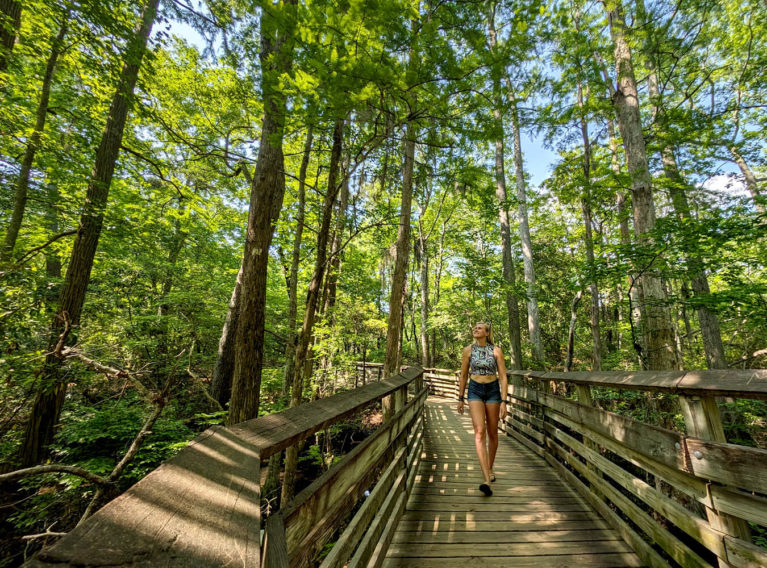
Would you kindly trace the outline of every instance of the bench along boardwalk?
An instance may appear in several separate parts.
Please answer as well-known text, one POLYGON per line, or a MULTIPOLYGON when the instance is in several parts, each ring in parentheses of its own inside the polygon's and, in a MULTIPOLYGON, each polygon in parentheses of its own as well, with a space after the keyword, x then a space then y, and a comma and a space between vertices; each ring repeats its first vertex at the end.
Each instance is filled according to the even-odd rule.
POLYGON ((432 397, 426 407, 424 446, 414 489, 393 537, 384 565, 392 568, 402 566, 418 567, 513 566, 517 567, 584 566, 640 566, 641 562, 619 535, 592 508, 561 480, 545 461, 514 439, 501 435, 494 470, 498 480, 492 484, 493 497, 486 497, 477 489, 482 477, 474 447, 472 424, 467 411, 463 417, 456 413, 454 400, 432 397))

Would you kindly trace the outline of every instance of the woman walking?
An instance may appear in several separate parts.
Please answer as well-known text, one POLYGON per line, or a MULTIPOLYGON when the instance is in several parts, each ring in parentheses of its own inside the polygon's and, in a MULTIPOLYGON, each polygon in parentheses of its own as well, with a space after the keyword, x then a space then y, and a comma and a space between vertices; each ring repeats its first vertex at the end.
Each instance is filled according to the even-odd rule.
POLYGON ((464 400, 468 381, 468 400, 475 436, 475 444, 484 480, 479 488, 485 496, 493 495, 489 484, 495 481, 493 467, 498 445, 498 423, 505 418, 507 413, 506 398, 508 383, 503 353, 500 347, 493 345, 490 325, 485 323, 476 323, 473 329, 474 343, 463 349, 459 388, 459 400, 457 409, 460 414, 464 414, 464 400))

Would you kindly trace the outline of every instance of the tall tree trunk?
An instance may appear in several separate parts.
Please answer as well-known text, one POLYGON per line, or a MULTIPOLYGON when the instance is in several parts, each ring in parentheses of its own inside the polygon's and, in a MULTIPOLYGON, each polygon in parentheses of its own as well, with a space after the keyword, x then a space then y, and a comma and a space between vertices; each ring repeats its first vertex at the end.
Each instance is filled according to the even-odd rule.
POLYGON ((564 372, 571 372, 574 353, 575 332, 577 320, 577 307, 583 295, 583 290, 579 290, 576 294, 572 302, 568 338, 568 345, 566 357, 564 372))
POLYGON ((266 290, 269 249, 282 206, 285 188, 283 141, 286 97, 279 85, 280 76, 291 71, 294 42, 296 0, 286 0, 282 3, 269 6, 271 10, 285 10, 284 17, 272 17, 262 14, 261 23, 261 49, 259 57, 262 65, 262 86, 264 106, 260 144, 251 190, 247 232, 243 258, 240 306, 235 342, 235 360, 228 423, 232 425, 258 416, 264 348, 266 290))
POLYGON ((307 171, 311 155, 311 150, 313 142, 313 124, 308 124, 303 156, 299 172, 298 187, 298 209, 296 217, 296 232, 294 237, 288 290, 289 302, 288 328, 289 338, 285 354, 286 359, 283 392, 285 396, 289 394, 295 367, 295 352, 298 336, 296 332, 297 308, 297 284, 302 238, 305 220, 306 191, 305 186, 307 171))
MULTIPOLYGON (((700 301, 710 296, 710 289, 701 256, 693 252, 685 256, 691 286, 698 304, 697 309, 708 369, 723 369, 727 368, 718 317, 700 301)), ((661 159, 664 172, 670 183, 669 188, 673 206, 677 217, 683 220, 688 220, 692 218, 687 197, 688 184, 679 171, 673 149, 663 133, 659 138, 661 159)), ((655 65, 656 51, 655 42, 648 41, 645 48, 649 68, 648 81, 648 88, 651 102, 653 119, 661 133, 666 132, 667 121, 655 65)), ((652 24, 647 16, 643 0, 637 3, 639 17, 650 32, 652 24)))
MULTIPOLYGON (((308 359, 309 344, 315 320, 315 313, 318 307, 322 283, 325 275, 328 245, 333 209, 338 191, 338 175, 340 166, 343 138, 344 118, 336 118, 328 177, 328 184, 323 205, 322 219, 317 243, 314 273, 308 289, 302 329, 300 333, 296 352, 295 371, 293 378, 291 397, 291 408, 301 404, 304 380, 308 378, 304 373, 308 359)), ((295 473, 297 464, 298 446, 294 445, 286 449, 285 468, 281 500, 284 505, 294 494, 295 473)))
POLYGON ((584 226, 585 230, 584 237, 589 274, 591 298, 590 321, 592 336, 592 371, 601 371, 601 352, 599 298, 599 291, 597 282, 592 225, 591 196, 591 181, 590 177, 591 167, 591 149, 586 118, 583 112, 583 91, 580 81, 577 87, 577 96, 578 104, 581 109, 580 125, 584 149, 583 169, 585 182, 584 187, 584 194, 581 199, 581 204, 584 217, 584 226))
POLYGON ((70 13, 66 13, 57 35, 53 41, 51 53, 48 59, 43 79, 40 99, 37 110, 35 126, 29 138, 21 164, 20 172, 15 191, 13 213, 6 232, 2 251, 0 255, 0 264, 12 262, 13 252, 21 226, 26 206, 30 174, 45 126, 49 102, 50 90, 57 61, 62 49, 63 41, 68 29, 67 19, 70 13))
POLYGON ((432 365, 429 347, 428 324, 430 308, 429 303, 429 261, 427 243, 425 232, 421 219, 424 212, 422 208, 419 215, 419 225, 418 246, 420 261, 420 283, 421 287, 420 326, 420 345, 422 366, 428 368, 432 365))
MULTIPOLYGON (((510 369, 522 369, 521 340, 521 332, 519 314, 519 302, 515 293, 516 285, 516 276, 512 251, 507 192, 505 174, 505 132, 502 112, 503 106, 500 79, 500 71, 496 69, 493 76, 494 96, 494 108, 493 112, 497 133, 495 141, 495 167, 496 197, 498 204, 498 214, 501 233, 503 278, 506 285, 505 297, 507 310, 510 348, 509 353, 510 369)), ((494 21, 495 13, 495 3, 490 12, 488 32, 488 41, 491 52, 495 50, 497 39, 494 21)))
POLYGON ((528 325, 532 347, 534 363, 538 368, 542 368, 544 361, 544 356, 540 330, 540 322, 537 298, 537 290, 528 217, 526 192, 521 145, 521 135, 516 98, 507 77, 508 96, 510 100, 510 108, 514 140, 514 155, 520 235, 522 246, 523 263, 526 286, 528 325))
POLYGON ((21 25, 21 19, 22 5, 19 0, 0 0, 0 73, 4 73, 7 69, 9 60, 21 25))
MULTIPOLYGON (((403 325, 403 298, 408 270, 412 195, 413 176, 415 157, 416 133, 416 126, 412 120, 407 123, 405 136, 404 153, 403 178, 399 226, 396 244, 396 255, 390 295, 386 347, 383 374, 385 378, 399 371, 399 363, 400 337, 403 325)), ((384 421, 391 416, 391 397, 387 397, 383 402, 384 421)))
POLYGON ((747 189, 748 189, 754 201, 755 206, 758 212, 762 214, 766 212, 758 186, 756 178, 753 172, 739 151, 736 145, 732 144, 729 148, 729 150, 744 177, 747 189))
MULTIPOLYGON (((612 0, 606 6, 614 50, 618 79, 617 89, 612 98, 625 148, 627 164, 632 184, 632 201, 634 217, 634 230, 637 241, 643 244, 650 244, 648 233, 655 227, 655 214, 651 179, 639 110, 638 94, 625 22, 620 0, 612 0)), ((645 267, 638 281, 643 311, 642 333, 644 337, 645 358, 648 368, 655 370, 672 369, 676 367, 673 332, 669 312, 665 305, 667 299, 660 279, 651 271, 651 267, 645 267)))
POLYGON ((229 303, 227 313, 218 346, 218 352, 211 382, 211 395, 225 408, 231 397, 232 376, 234 371, 235 347, 235 341, 237 326, 240 310, 240 304, 242 280, 242 264, 241 264, 229 303))
POLYGON ((20 451, 21 465, 25 467, 38 463, 43 457, 45 449, 52 439, 60 414, 66 390, 66 381, 61 372, 62 361, 60 352, 71 329, 79 325, 83 305, 102 225, 112 179, 121 144, 128 113, 133 101, 133 93, 142 61, 147 49, 147 42, 156 14, 159 0, 149 0, 143 9, 141 25, 128 42, 123 66, 115 93, 112 100, 86 194, 85 204, 59 301, 58 309, 51 326, 51 333, 47 357, 39 378, 40 389, 34 402, 20 451))
POLYGON ((333 316, 332 312, 336 302, 337 286, 341 271, 341 256, 340 252, 347 222, 347 214, 350 192, 349 181, 349 176, 345 175, 343 179, 339 198, 335 229, 332 240, 330 265, 328 269, 327 280, 327 298, 324 311, 327 313, 332 323, 333 316))

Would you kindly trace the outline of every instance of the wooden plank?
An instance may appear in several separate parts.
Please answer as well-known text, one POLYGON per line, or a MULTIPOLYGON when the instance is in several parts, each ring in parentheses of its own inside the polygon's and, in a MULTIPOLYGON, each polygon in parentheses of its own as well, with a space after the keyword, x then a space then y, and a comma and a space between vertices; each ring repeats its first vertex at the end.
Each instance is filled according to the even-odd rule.
POLYGON ((619 553, 617 554, 592 554, 558 555, 531 557, 487 557, 475 556, 452 558, 387 558, 383 565, 384 568, 465 568, 469 565, 473 568, 539 568, 596 567, 637 567, 641 565, 636 555, 632 553, 619 553))
POLYGON ((767 564, 767 550, 727 534, 725 541, 727 552, 727 561, 733 566, 740 568, 764 568, 767 564))
POLYGON ((362 537, 390 491, 400 470, 404 467, 405 448, 400 448, 392 461, 380 477, 373 490, 348 525, 333 547, 331 551, 321 564, 321 568, 343 567, 362 537))
POLYGON ((449 522, 456 527, 461 526, 470 527, 473 523, 486 522, 499 522, 520 523, 539 522, 543 525, 550 524, 555 524, 561 521, 597 520, 596 514, 590 510, 570 511, 510 511, 506 510, 496 511, 481 509, 469 511, 465 510, 453 513, 444 514, 440 511, 414 511, 408 510, 405 517, 406 521, 449 522))
POLYGON ((380 539, 389 518, 395 515, 398 522, 401 511, 397 515, 396 505, 404 501, 404 487, 407 471, 403 469, 400 469, 383 503, 370 524, 361 540, 359 545, 348 563, 348 568, 359 568, 367 565, 374 552, 376 546, 380 539))
POLYGON ((717 485, 711 483, 710 487, 711 497, 713 504, 713 509, 762 525, 767 526, 767 498, 738 490, 717 485))
POLYGON ((443 512, 452 514, 485 512, 534 513, 586 512, 591 510, 580 502, 571 500, 567 503, 554 504, 546 503, 511 503, 500 501, 494 498, 489 503, 487 499, 483 501, 477 498, 472 502, 447 502, 444 498, 439 501, 421 501, 415 502, 411 500, 408 504, 408 511, 420 511, 443 512))
POLYGON ((257 448, 225 427, 214 427, 205 431, 174 457, 167 461, 53 545, 40 552, 30 566, 61 566, 130 565, 140 558, 143 566, 195 567, 240 566, 260 566, 260 457, 257 448))
POLYGON ((686 442, 688 451, 690 455, 693 473, 698 477, 717 481, 723 484, 765 494, 767 493, 767 450, 725 443, 704 441, 694 438, 687 438, 686 442))
POLYGON ((522 377, 530 379, 563 381, 569 383, 631 390, 656 391, 697 395, 715 395, 759 399, 767 399, 767 369, 751 369, 747 370, 729 369, 725 370, 680 371, 640 371, 622 372, 610 371, 588 372, 572 372, 510 371, 509 375, 522 377))
POLYGON ((542 457, 545 455, 545 450, 537 445, 533 442, 520 433, 519 433, 512 429, 508 429, 506 433, 515 439, 520 442, 532 451, 542 457))
POLYGON ((646 456, 678 470, 684 470, 687 466, 682 443, 684 438, 682 434, 638 421, 596 408, 583 405, 555 395, 540 393, 541 401, 548 407, 545 411, 547 416, 552 416, 552 411, 556 411, 572 421, 586 426, 593 431, 615 440, 619 440, 625 445, 646 456))
POLYGON ((685 544, 662 527, 649 515, 637 505, 592 471, 585 464, 552 441, 547 440, 547 446, 569 465, 575 469, 588 480, 591 485, 596 487, 614 504, 672 558, 678 563, 686 568, 706 568, 710 565, 685 544))
POLYGON ((285 535, 285 527, 281 512, 277 512, 269 517, 266 522, 262 554, 262 564, 263 568, 285 568, 288 564, 288 560, 287 545, 285 535))
POLYGON ((665 465, 634 450, 618 441, 598 433, 581 424, 570 420, 558 413, 552 413, 548 416, 553 420, 571 429, 580 433, 587 438, 617 454, 637 467, 644 469, 705 505, 710 505, 705 483, 686 472, 665 465))
POLYGON ((392 513, 390 514, 385 526, 374 551, 368 564, 368 568, 380 568, 387 557, 387 553, 398 522, 404 511, 406 499, 406 494, 402 493, 399 497, 392 513))
POLYGON ((422 371, 417 367, 412 367, 387 379, 367 385, 277 413, 240 423, 229 428, 235 435, 260 448, 262 460, 346 417, 351 415, 366 407, 377 400, 392 394, 415 379, 422 371))
MULTIPOLYGON (((397 529, 405 531, 425 531, 429 532, 454 531, 488 531, 497 530, 499 526, 498 521, 474 521, 457 523, 446 519, 416 520, 410 518, 407 512, 400 521, 397 529)), ((513 529, 517 531, 558 530, 579 530, 604 529, 608 526, 600 519, 594 518, 586 520, 554 520, 547 522, 543 522, 539 519, 526 521, 518 520, 514 521, 513 529)))
MULTIPOLYGON (((696 516, 677 502, 670 499, 653 487, 573 438, 564 432, 551 425, 547 425, 547 430, 552 437, 562 442, 574 450, 586 460, 587 466, 593 465, 597 467, 599 471, 611 477, 619 485, 634 495, 721 558, 726 558, 723 534, 712 529, 707 522, 696 516)), ((593 468, 589 468, 597 475, 593 468)))
POLYGON ((558 472, 563 479, 589 502, 597 511, 622 537, 626 543, 630 545, 642 562, 651 568, 669 568, 668 564, 659 553, 655 551, 649 543, 631 527, 612 509, 574 474, 551 455, 547 455, 547 459, 558 472))
POLYGON ((389 448, 395 447, 400 438, 405 436, 407 426, 419 413, 421 400, 426 396, 425 388, 417 398, 412 401, 374 434, 365 440, 287 504, 283 506, 288 547, 291 557, 309 533, 317 531, 319 523, 330 521, 333 511, 344 503, 343 496, 355 495, 351 502, 356 502, 364 489, 363 474, 375 466, 389 448))
POLYGON ((730 369, 728 370, 717 370, 687 371, 678 386, 678 390, 695 394, 703 394, 750 398, 758 398, 763 399, 767 398, 767 369, 754 369, 744 370, 730 369))
POLYGON ((578 542, 592 542, 621 540, 615 530, 607 529, 581 530, 561 530, 519 531, 500 530, 496 528, 497 530, 477 532, 473 531, 453 532, 416 532, 396 531, 392 543, 427 544, 460 543, 469 544, 502 543, 540 543, 573 541, 578 542))
POLYGON ((544 434, 532 428, 526 424, 517 420, 507 417, 506 421, 508 425, 517 430, 536 440, 540 444, 542 444, 544 439, 544 434))
POLYGON ((426 544, 422 543, 400 543, 392 544, 389 549, 389 557, 431 558, 458 557, 467 557, 476 556, 479 552, 484 557, 512 557, 527 556, 540 557, 541 551, 545 549, 546 555, 620 553, 631 552, 630 548, 622 541, 612 540, 607 541, 583 542, 560 541, 536 542, 507 542, 483 543, 480 551, 475 544, 455 543, 426 544))

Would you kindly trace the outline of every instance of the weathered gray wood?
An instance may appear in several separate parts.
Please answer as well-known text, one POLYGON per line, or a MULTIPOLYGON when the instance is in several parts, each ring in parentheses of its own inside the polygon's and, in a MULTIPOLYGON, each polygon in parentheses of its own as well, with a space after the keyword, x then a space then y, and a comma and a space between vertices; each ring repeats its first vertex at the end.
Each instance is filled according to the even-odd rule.
POLYGON ((52 546, 43 550, 28 566, 164 566, 177 567, 260 566, 260 489, 259 485, 260 457, 257 448, 224 427, 213 427, 200 435, 178 454, 152 472, 52 546))
POLYGON ((718 370, 698 371, 642 371, 620 372, 615 371, 575 372, 564 373, 560 372, 524 371, 510 370, 508 375, 528 379, 563 381, 578 384, 625 389, 648 391, 659 391, 695 395, 716 395, 747 398, 763 399, 767 398, 767 369, 741 370, 718 370))
POLYGON ((765 549, 729 535, 724 537, 727 550, 727 559, 730 564, 739 568, 764 568, 767 564, 767 552, 765 549))
POLYGON ((611 501, 675 561, 686 568, 706 568, 710 565, 680 540, 667 531, 637 505, 588 468, 584 463, 552 441, 547 440, 547 445, 550 450, 588 480, 592 486, 597 486, 602 493, 611 501))
MULTIPOLYGON (((763 477, 763 470, 761 476, 754 476, 752 468, 767 465, 767 451, 758 451, 752 458, 744 447, 722 444, 725 448, 706 451, 701 448, 696 448, 697 440, 688 437, 685 444, 693 472, 697 477, 703 477, 699 470, 705 470, 707 465, 722 472, 726 485, 740 485, 744 489, 752 489, 746 484, 739 484, 738 480, 744 477, 748 479, 756 479, 759 485, 758 477, 763 477), (730 462, 722 464, 725 468, 721 469, 712 460, 724 458, 723 454, 730 454, 730 462)), ((688 434, 706 440, 722 443, 726 441, 718 407, 714 397, 710 395, 700 396, 681 395, 679 400, 688 434)), ((716 530, 750 542, 750 529, 745 521, 707 507, 706 512, 709 522, 716 530)), ((720 559, 719 566, 729 566, 727 562, 720 559)), ((767 483, 762 482, 763 487, 767 488, 767 483)))
POLYGON ((266 521, 262 555, 262 564, 263 568, 284 568, 288 566, 288 556, 284 521, 281 513, 277 512, 269 517, 266 521))
POLYGON ((668 466, 644 455, 618 441, 593 431, 583 425, 572 421, 558 413, 551 413, 549 418, 573 430, 577 431, 589 439, 617 454, 636 466, 648 471, 706 506, 711 505, 706 486, 706 483, 683 471, 668 466))
POLYGON ((617 440, 646 456, 676 469, 684 470, 687 465, 682 445, 683 438, 682 434, 644 423, 593 407, 589 407, 567 399, 546 393, 539 393, 539 399, 547 408, 547 415, 553 410, 563 415, 571 420, 607 437, 617 440))
POLYGON ((394 517, 398 523, 402 510, 397 507, 404 502, 405 495, 404 488, 407 471, 402 469, 395 480, 384 502, 372 521, 353 556, 349 561, 348 568, 360 568, 367 566, 375 551, 376 546, 380 541, 390 517, 394 517))
POLYGON ((570 486, 577 490, 610 524, 632 548, 644 564, 652 568, 668 568, 669 564, 653 548, 616 513, 584 484, 580 479, 553 457, 547 456, 548 461, 558 472, 562 478, 568 482, 570 486))
POLYGON ((331 523, 342 514, 340 509, 354 505, 366 487, 367 475, 385 455, 387 450, 395 448, 399 439, 406 435, 406 427, 420 412, 427 391, 423 390, 419 395, 374 434, 365 440, 287 504, 283 506, 289 555, 293 564, 293 556, 299 553, 309 534, 316 535, 327 525, 329 532, 331 523))
POLYGON ((229 427, 236 435, 261 448, 262 459, 267 457, 325 428, 331 424, 364 408, 373 402, 393 393, 415 379, 421 372, 420 367, 411 367, 399 374, 382 381, 374 383, 324 399, 320 399, 309 404, 300 406, 278 413, 265 416, 229 427))
POLYGON ((351 521, 322 563, 320 568, 343 567, 364 535, 373 518, 377 514, 395 482, 395 478, 404 466, 405 448, 401 448, 379 479, 375 487, 351 521))
POLYGON ((704 441, 693 438, 686 438, 687 451, 690 453, 693 473, 700 478, 714 480, 726 485, 766 494, 767 490, 767 450, 731 444, 704 441))
POLYGON ((598 476, 603 473, 611 477, 619 485, 637 497, 714 553, 722 559, 726 558, 723 534, 712 529, 707 522, 696 516, 676 502, 670 499, 653 487, 602 456, 598 453, 552 425, 547 425, 547 432, 554 438, 563 442, 568 447, 574 450, 586 460, 587 465, 598 476))
POLYGON ((767 526, 767 498, 762 497, 746 492, 713 484, 710 487, 711 499, 713 503, 713 509, 762 525, 767 526))

